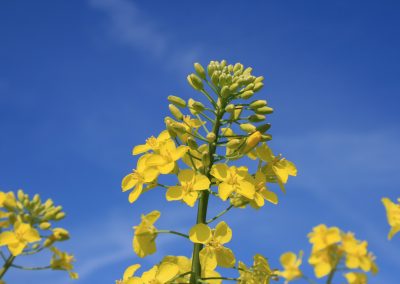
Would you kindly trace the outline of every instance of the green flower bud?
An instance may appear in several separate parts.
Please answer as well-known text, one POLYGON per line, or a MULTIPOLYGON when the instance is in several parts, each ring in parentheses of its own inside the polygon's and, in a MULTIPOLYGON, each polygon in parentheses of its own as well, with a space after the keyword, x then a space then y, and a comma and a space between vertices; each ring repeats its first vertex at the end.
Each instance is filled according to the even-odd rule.
POLYGON ((202 162, 204 166, 204 167, 208 167, 210 164, 210 160, 209 153, 208 151, 204 151, 202 154, 202 162))
POLYGON ((47 230, 51 227, 51 223, 47 222, 42 222, 41 224, 40 222, 39 228, 43 230, 47 230))
POLYGON ((221 68, 222 68, 226 67, 227 63, 227 61, 226 60, 222 60, 220 63, 221 68))
POLYGON ((40 203, 41 199, 40 201, 40 196, 37 194, 35 194, 32 200, 32 203, 36 204, 40 203))
POLYGON ((243 65, 239 63, 236 63, 234 66, 233 71, 235 72, 243 70, 243 65))
POLYGON ((251 90, 249 90, 244 92, 239 96, 244 99, 248 99, 252 97, 254 94, 255 93, 251 90))
POLYGON ((236 120, 239 118, 242 112, 243 108, 242 106, 237 106, 234 110, 234 111, 231 116, 231 120, 235 121, 236 120))
POLYGON ((265 100, 255 100, 257 101, 252 101, 254 102, 250 103, 249 107, 252 109, 255 109, 263 107, 267 105, 267 101, 265 100))
POLYGON ((219 84, 220 86, 224 86, 226 83, 226 76, 225 74, 221 74, 219 77, 219 84))
POLYGON ((257 114, 253 114, 255 115, 252 115, 247 119, 251 122, 260 122, 266 119, 267 118, 263 115, 257 114))
POLYGON ((66 215, 64 212, 60 212, 56 214, 54 219, 58 221, 64 219, 66 215))
POLYGON ((45 203, 44 204, 46 209, 51 208, 49 207, 53 206, 53 202, 52 199, 47 199, 45 203))
POLYGON ((205 71, 203 67, 200 63, 194 63, 194 68, 196 72, 199 77, 205 80, 206 79, 206 75, 205 71))
POLYGON ((181 111, 174 105, 173 104, 169 104, 169 109, 172 114, 177 120, 181 120, 183 119, 183 115, 181 111))
POLYGON ((232 83, 234 84, 230 85, 229 90, 231 92, 235 92, 239 86, 239 84, 237 83, 232 83))
POLYGON ((263 82, 264 81, 264 77, 262 76, 257 77, 254 81, 254 83, 263 82))
POLYGON ((178 123, 174 122, 170 124, 174 132, 175 131, 177 133, 185 133, 186 131, 186 130, 185 126, 180 123, 178 123))
POLYGON ((185 108, 186 106, 186 102, 182 98, 175 96, 171 96, 173 95, 169 96, 168 97, 168 101, 178 107, 185 108))
POLYGON ((18 196, 19 201, 23 201, 24 197, 24 193, 22 189, 19 189, 17 193, 17 198, 18 196))
POLYGON ((234 111, 235 107, 235 105, 231 104, 230 104, 226 106, 225 109, 226 112, 231 113, 234 111))
POLYGON ((229 88, 228 86, 224 86, 221 90, 221 95, 223 98, 227 98, 230 94, 229 88))
POLYGON ((267 123, 259 126, 257 126, 257 130, 261 132, 262 133, 264 133, 270 129, 271 125, 270 123, 267 123))
POLYGON ((252 90, 254 88, 254 84, 252 83, 248 84, 244 89, 245 91, 252 90))
POLYGON ((210 143, 215 141, 216 137, 216 136, 213 132, 209 132, 211 133, 208 133, 206 137, 207 139, 210 143))
POLYGON ((243 123, 245 124, 240 124, 240 128, 244 131, 248 133, 252 133, 256 131, 256 127, 252 124, 248 123, 243 123))
POLYGON ((251 67, 247 67, 243 72, 244 75, 248 75, 252 72, 252 68, 251 67))
POLYGON ((211 78, 213 74, 216 69, 215 64, 212 63, 214 62, 210 62, 210 63, 207 67, 207 71, 210 78, 211 78))
POLYGON ((187 142, 187 143, 190 148, 190 149, 195 150, 199 149, 198 148, 198 145, 196 141, 193 137, 188 137, 187 142))
POLYGON ((218 86, 219 80, 219 74, 217 73, 219 73, 217 70, 216 73, 215 71, 211 77, 211 80, 214 85, 217 86, 218 86))
POLYGON ((263 134, 262 137, 262 141, 264 142, 272 140, 272 135, 268 134, 263 134))
POLYGON ((240 139, 231 139, 226 145, 227 148, 232 149, 236 149, 242 144, 242 140, 240 139))
POLYGON ((190 98, 188 102, 189 109, 192 114, 195 115, 204 111, 205 110, 205 106, 200 102, 194 100, 190 98))
POLYGON ((172 127, 172 123, 174 122, 170 117, 166 117, 164 120, 165 124, 166 124, 166 128, 171 137, 173 138, 177 136, 177 134, 172 127))
POLYGON ((248 137, 247 137, 244 148, 242 149, 241 149, 243 154, 245 154, 249 152, 257 146, 260 141, 261 141, 262 137, 261 133, 259 131, 255 131, 248 137))
POLYGON ((274 109, 273 111, 273 108, 265 106, 264 107, 258 108, 254 110, 255 113, 260 114, 269 114, 273 113, 274 109))
POLYGON ((187 78, 188 83, 196 90, 200 91, 204 89, 204 88, 203 84, 201 80, 197 75, 192 73, 193 74, 188 75, 187 78))
POLYGON ((255 93, 256 92, 260 90, 261 90, 264 85, 262 82, 258 82, 256 83, 255 84, 253 89, 255 93))

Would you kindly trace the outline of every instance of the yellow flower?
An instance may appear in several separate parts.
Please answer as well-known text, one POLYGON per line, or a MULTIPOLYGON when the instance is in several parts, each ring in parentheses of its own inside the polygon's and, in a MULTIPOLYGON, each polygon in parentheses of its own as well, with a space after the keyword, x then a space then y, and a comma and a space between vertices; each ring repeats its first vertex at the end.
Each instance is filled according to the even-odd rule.
POLYGON ((357 269, 359 268, 366 272, 371 270, 373 266, 371 255, 369 254, 367 248, 368 244, 365 240, 361 242, 355 239, 353 233, 348 233, 343 236, 342 244, 342 248, 345 253, 346 251, 346 256, 345 265, 350 269, 357 269))
POLYGON ((1 191, 0 192, 0 208, 5 207, 12 208, 16 207, 16 199, 14 193, 11 191, 6 193, 1 191))
POLYGON ((189 147, 181 145, 183 146, 176 147, 174 142, 172 140, 168 140, 161 145, 158 154, 152 154, 147 161, 147 165, 151 167, 157 167, 157 168, 161 174, 169 174, 174 170, 176 165, 176 161, 182 158, 189 148, 189 147))
POLYGON ((231 250, 223 246, 231 240, 232 236, 232 232, 228 225, 224 222, 220 222, 212 231, 206 224, 197 224, 190 230, 189 235, 190 240, 195 243, 200 243, 205 245, 200 252, 200 260, 201 264, 206 270, 210 271, 215 269, 217 265, 223 267, 229 268, 234 266, 235 262, 235 258, 231 250))
POLYGON ((262 172, 258 171, 255 175, 254 180, 255 191, 254 200, 251 201, 250 204, 252 207, 257 208, 264 206, 264 199, 274 204, 278 204, 278 198, 276 194, 268 189, 266 185, 266 177, 262 172))
POLYGON ((41 240, 40 236, 37 230, 32 227, 28 224, 19 222, 17 221, 14 225, 14 232, 8 231, 4 232, 0 234, 0 246, 7 246, 13 256, 17 256, 17 255, 21 254, 28 244, 31 243, 37 242, 41 240))
POLYGON ((343 276, 347 279, 348 283, 349 284, 367 284, 367 278, 366 274, 362 273, 352 272, 348 272, 350 273, 347 273, 343 276))
POLYGON ((252 267, 248 268, 243 262, 239 262, 238 268, 239 266, 240 283, 247 284, 269 284, 271 277, 275 276, 274 272, 272 271, 266 258, 259 254, 254 255, 254 262, 252 267))
POLYGON ((199 146, 197 150, 195 150, 189 149, 182 158, 182 161, 191 168, 199 170, 200 169, 204 166, 202 160, 202 153, 208 150, 208 144, 203 144, 199 146))
POLYGON ((336 248, 334 249, 330 248, 321 250, 313 251, 308 261, 314 268, 314 272, 317 278, 321 278, 328 275, 332 270, 334 265, 334 261, 333 257, 338 257, 336 248))
POLYGON ((225 164, 217 164, 212 167, 210 174, 220 181, 218 188, 219 196, 222 200, 226 201, 229 196, 233 193, 237 193, 249 199, 254 199, 255 191, 251 176, 250 176, 246 167, 239 167, 233 166, 229 167, 225 164))
POLYGON ((146 215, 142 215, 141 222, 138 226, 134 226, 135 230, 133 241, 133 247, 136 254, 140 257, 144 257, 148 255, 152 254, 156 252, 156 247, 155 240, 157 236, 157 229, 153 226, 160 216, 160 212, 155 210, 146 215))
POLYGON ((179 181, 181 185, 179 186, 173 186, 169 187, 166 193, 166 197, 168 201, 175 200, 182 200, 189 206, 193 207, 198 197, 200 191, 209 189, 210 183, 209 179, 205 175, 197 174, 194 170, 186 169, 179 172, 178 177, 179 181))
POLYGON ((267 165, 263 167, 263 171, 269 179, 275 179, 278 184, 283 192, 285 192, 284 184, 286 184, 289 176, 297 176, 297 168, 292 162, 287 160, 280 155, 275 156, 272 151, 265 142, 255 149, 255 153, 257 157, 263 161, 267 162, 267 165))
POLYGON ((123 178, 121 186, 123 192, 124 192, 133 188, 133 189, 129 195, 129 202, 132 203, 137 200, 137 199, 143 191, 143 185, 152 182, 157 178, 159 174, 158 170, 154 167, 147 166, 147 162, 152 154, 145 154, 139 158, 137 165, 137 169, 123 178))
POLYGON ((388 235, 388 239, 391 240, 393 236, 399 232, 400 230, 400 198, 398 198, 398 204, 396 204, 389 199, 387 198, 382 198, 382 201, 385 207, 387 215, 387 219, 389 224, 391 227, 390 231, 388 235))
POLYGON ((302 257, 303 253, 301 250, 298 257, 296 254, 292 252, 287 252, 281 255, 280 260, 281 265, 283 266, 284 270, 278 272, 279 275, 286 279, 285 283, 289 283, 288 282, 299 278, 302 276, 302 272, 299 268, 302 262, 302 257))
POLYGON ((322 224, 315 227, 314 227, 312 232, 308 234, 309 241, 313 244, 313 251, 316 251, 324 249, 333 244, 340 242, 341 238, 340 230, 336 227, 332 227, 328 228, 323 224, 322 224))
POLYGON ((116 283, 127 284, 164 284, 172 280, 176 276, 177 276, 179 272, 179 268, 176 264, 168 262, 163 262, 159 265, 153 266, 151 269, 143 273, 141 277, 135 277, 134 274, 141 265, 135 265, 128 267, 124 274, 123 280, 116 283))
POLYGON ((166 141, 170 139, 170 135, 166 129, 159 134, 157 138, 153 136, 147 139, 145 144, 135 146, 133 149, 132 154, 136 155, 147 152, 151 150, 155 152, 159 151, 161 145, 166 141))
POLYGON ((61 251, 54 247, 52 247, 51 250, 53 254, 50 264, 51 268, 55 270, 64 270, 68 271, 71 278, 74 279, 78 279, 78 274, 74 272, 72 272, 73 268, 73 264, 71 264, 75 261, 74 256, 69 254, 65 252, 61 252, 61 251))
MULTIPOLYGON (((162 263, 168 262, 169 263, 173 263, 177 265, 179 269, 178 275, 183 274, 191 271, 191 266, 192 264, 190 259, 184 256, 165 256, 162 261, 162 263)), ((188 274, 174 280, 174 283, 186 283, 190 282, 190 274, 188 274)))

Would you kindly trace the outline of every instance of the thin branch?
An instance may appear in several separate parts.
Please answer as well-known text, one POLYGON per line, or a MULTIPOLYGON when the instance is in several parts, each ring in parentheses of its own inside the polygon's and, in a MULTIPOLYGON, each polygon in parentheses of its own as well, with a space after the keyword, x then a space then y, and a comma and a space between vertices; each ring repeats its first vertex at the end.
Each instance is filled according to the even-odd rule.
POLYGON ((206 224, 208 224, 214 221, 225 214, 226 213, 234 207, 232 204, 231 205, 226 208, 226 209, 222 211, 218 214, 212 218, 206 221, 206 224))
POLYGON ((189 236, 185 234, 178 232, 170 230, 158 230, 155 232, 160 233, 173 234, 187 238, 189 238, 189 236))
POLYGON ((26 267, 19 265, 15 264, 11 264, 11 268, 12 267, 24 270, 42 270, 51 269, 51 268, 50 264, 49 266, 41 267, 26 267))

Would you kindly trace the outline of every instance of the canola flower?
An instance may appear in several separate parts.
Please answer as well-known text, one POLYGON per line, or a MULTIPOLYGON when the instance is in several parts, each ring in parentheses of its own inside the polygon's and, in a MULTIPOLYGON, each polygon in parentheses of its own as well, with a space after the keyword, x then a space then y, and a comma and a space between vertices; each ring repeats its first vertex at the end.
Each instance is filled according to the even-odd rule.
POLYGON ((13 191, 6 192, 0 191, 0 254, 4 262, 0 270, 0 283, 4 283, 3 278, 11 269, 30 270, 40 270, 47 269, 68 271, 71 279, 78 279, 78 274, 73 269, 73 263, 75 260, 73 256, 57 249, 55 245, 59 242, 65 241, 69 239, 69 233, 66 229, 59 227, 54 227, 54 224, 65 218, 66 214, 62 210, 62 206, 55 206, 51 199, 42 202, 41 197, 37 194, 31 197, 22 190, 18 190, 16 195, 13 191), (18 260, 22 255, 31 257, 45 250, 49 250, 53 255, 48 266, 28 267, 17 264, 18 260))
POLYGON ((278 272, 278 273, 281 277, 285 278, 285 283, 288 283, 301 277, 302 277, 302 273, 299 267, 302 263, 302 258, 303 252, 301 251, 298 256, 295 253, 291 252, 287 252, 281 255, 280 260, 280 262, 284 269, 283 270, 278 272))
POLYGON ((393 202, 388 198, 382 198, 382 203, 383 203, 386 210, 387 216, 387 220, 391 228, 388 235, 388 239, 391 240, 399 231, 400 233, 400 198, 398 198, 398 202, 397 204, 393 202))

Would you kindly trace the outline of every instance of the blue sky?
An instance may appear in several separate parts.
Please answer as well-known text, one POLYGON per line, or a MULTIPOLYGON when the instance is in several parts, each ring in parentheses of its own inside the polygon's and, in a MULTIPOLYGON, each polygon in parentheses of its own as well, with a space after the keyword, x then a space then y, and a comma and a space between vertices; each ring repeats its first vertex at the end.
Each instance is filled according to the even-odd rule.
MULTIPOLYGON (((400 239, 395 237, 390 243, 386 238, 389 229, 380 199, 385 196, 393 199, 399 196, 400 176, 397 171, 400 158, 399 140, 400 46, 400 4, 396 1, 222 1, 149 1, 105 0, 61 1, 1 1, 0 9, 0 188, 7 191, 22 188, 29 193, 50 197, 63 206, 68 215, 62 224, 71 230, 72 239, 61 247, 77 255, 76 269, 82 277, 76 283, 113 283, 128 265, 139 262, 147 266, 157 262, 163 254, 178 253, 190 256, 191 247, 170 236, 158 236, 159 253, 143 260, 137 258, 131 249, 132 227, 138 223, 140 214, 156 209, 163 211, 158 227, 186 231, 195 220, 195 211, 177 203, 167 204, 160 189, 141 197, 137 203, 130 205, 120 189, 121 178, 135 166, 135 158, 130 155, 132 147, 164 128, 163 119, 168 113, 166 97, 173 94, 186 98, 199 96, 186 84, 186 75, 192 71, 192 63, 225 59, 254 67, 254 74, 266 76, 265 86, 259 97, 267 100, 277 111, 270 117, 273 148, 295 162, 299 170, 299 176, 289 180, 286 196, 280 195, 280 206, 266 206, 261 211, 239 210, 224 218, 234 229, 234 238, 230 244, 239 258, 248 263, 255 252, 267 255, 274 267, 279 267, 278 256, 288 250, 310 252, 306 236, 313 226, 323 223, 355 232, 357 237, 368 240, 370 248, 377 256, 381 272, 370 283, 396 283, 396 272, 400 265, 400 239)), ((7 278, 10 283, 24 283, 29 279, 37 283, 72 283, 63 272, 29 272, 11 271, 7 278)), ((217 202, 210 212, 218 212, 222 207, 217 202)), ((36 260, 46 262, 46 255, 36 260)))

